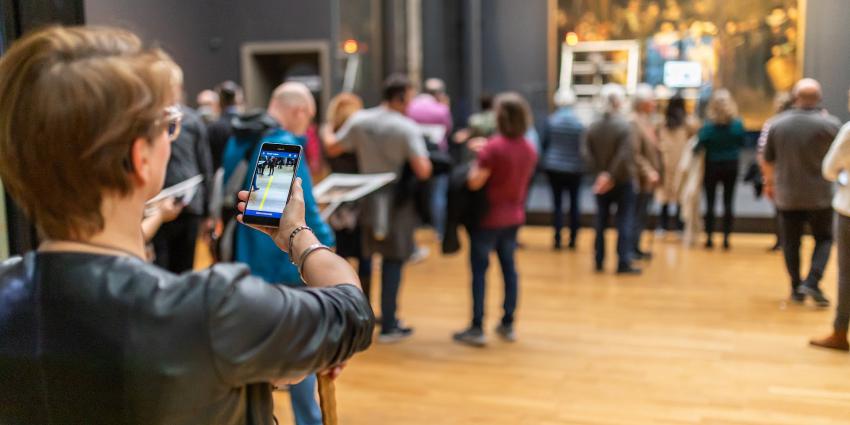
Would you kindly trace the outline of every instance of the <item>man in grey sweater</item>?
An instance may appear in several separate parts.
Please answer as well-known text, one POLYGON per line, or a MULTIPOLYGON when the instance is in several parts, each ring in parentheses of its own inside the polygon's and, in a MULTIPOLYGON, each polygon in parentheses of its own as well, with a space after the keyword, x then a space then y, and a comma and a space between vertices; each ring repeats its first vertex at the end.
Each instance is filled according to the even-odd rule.
POLYGON ((621 85, 607 84, 601 90, 600 95, 605 103, 606 110, 602 117, 591 125, 588 131, 585 146, 588 169, 597 174, 593 188, 597 203, 595 255, 596 271, 602 271, 604 265, 605 249, 604 233, 609 220, 610 210, 613 205, 617 206, 616 222, 618 233, 617 251, 619 256, 617 274, 639 274, 640 270, 632 266, 633 234, 636 196, 635 185, 637 174, 635 158, 633 128, 622 114, 621 109, 625 102, 625 92, 621 85))
POLYGON ((785 260, 792 286, 791 300, 802 303, 807 295, 811 296, 818 306, 827 307, 829 302, 820 289, 819 284, 829 259, 832 243, 832 185, 821 175, 821 165, 841 125, 838 119, 819 108, 821 97, 821 86, 816 80, 806 78, 799 81, 794 87, 795 107, 777 116, 770 126, 763 154, 764 161, 765 193, 775 202, 779 215, 780 232, 785 260), (810 226, 816 242, 808 275, 803 281, 800 271, 800 247, 805 223, 810 226))

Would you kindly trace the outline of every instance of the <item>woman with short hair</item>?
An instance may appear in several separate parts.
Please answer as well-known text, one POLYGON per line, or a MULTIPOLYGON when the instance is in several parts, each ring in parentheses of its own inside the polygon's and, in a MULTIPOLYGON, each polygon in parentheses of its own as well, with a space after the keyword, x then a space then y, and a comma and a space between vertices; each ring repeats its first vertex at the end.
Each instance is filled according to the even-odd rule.
MULTIPOLYGON (((146 202, 161 190, 172 143, 181 127, 174 86, 177 65, 160 49, 144 47, 134 34, 111 28, 53 27, 30 34, 11 46, 0 61, 0 177, 14 199, 33 220, 44 240, 37 251, 0 263, 0 396, 0 423, 175 424, 274 424, 272 386, 296 381, 315 372, 333 370, 370 344, 375 319, 350 265, 320 244, 304 222, 303 191, 297 181, 278 228, 262 230, 293 257, 310 289, 300 290, 269 284, 250 275, 245 265, 225 264, 179 276, 145 262, 141 224, 146 202), (51 163, 52 174, 42 173, 39 163, 51 163)), ((242 191, 239 209, 243 211, 249 193, 242 191)))
POLYGON ((717 89, 708 103, 707 120, 698 134, 699 141, 695 149, 706 151, 704 185, 706 200, 705 227, 706 235, 706 248, 714 248, 713 235, 715 220, 715 203, 717 187, 722 184, 724 209, 723 224, 723 249, 729 249, 734 216, 734 193, 738 175, 740 153, 745 141, 746 133, 742 122, 738 117, 737 106, 729 91, 725 89, 717 89))

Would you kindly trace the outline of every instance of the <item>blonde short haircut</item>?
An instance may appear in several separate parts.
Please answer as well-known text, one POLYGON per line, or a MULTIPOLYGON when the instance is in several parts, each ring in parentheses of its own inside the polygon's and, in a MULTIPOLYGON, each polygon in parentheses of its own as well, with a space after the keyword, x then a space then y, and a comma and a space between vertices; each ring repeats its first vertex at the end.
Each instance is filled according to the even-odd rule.
POLYGON ((133 141, 141 137, 151 141, 165 129, 164 108, 174 102, 174 79, 180 68, 160 49, 144 47, 138 37, 124 30, 101 27, 64 27, 54 26, 32 33, 13 44, 0 61, 0 177, 12 196, 34 222, 43 236, 54 239, 85 239, 103 229, 104 223, 100 208, 104 194, 126 195, 132 190, 130 153, 133 141))
POLYGON ((327 119, 333 130, 337 132, 353 114, 363 108, 363 103, 361 98, 353 93, 343 92, 331 99, 327 112, 327 119))
POLYGON ((730 92, 725 89, 719 89, 714 92, 709 101, 707 112, 707 118, 713 122, 722 125, 730 124, 738 115, 738 111, 737 106, 730 92))

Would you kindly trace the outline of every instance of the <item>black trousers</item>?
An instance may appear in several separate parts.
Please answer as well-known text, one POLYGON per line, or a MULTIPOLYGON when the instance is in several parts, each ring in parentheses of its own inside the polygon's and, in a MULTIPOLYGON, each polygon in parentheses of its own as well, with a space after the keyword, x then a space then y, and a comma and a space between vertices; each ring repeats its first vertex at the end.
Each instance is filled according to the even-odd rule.
POLYGON ((564 190, 568 191, 570 203, 569 208, 569 213, 570 221, 569 225, 570 231, 570 242, 573 243, 576 239, 579 228, 580 208, 580 187, 582 179, 582 174, 578 173, 570 173, 547 171, 547 175, 550 185, 552 191, 554 208, 553 213, 553 225, 555 233, 554 237, 557 244, 560 245, 561 239, 561 230, 563 227, 563 214, 562 197, 564 190))
POLYGON ((779 210, 779 218, 784 257, 793 289, 797 288, 802 282, 800 267, 800 256, 801 240, 804 233, 804 225, 808 223, 815 241, 815 245, 812 256, 810 269, 805 283, 813 287, 818 287, 829 259, 833 240, 832 232, 833 212, 831 208, 814 210, 779 210))
POLYGON ((706 161, 704 181, 704 188, 706 199, 705 229, 709 239, 711 238, 715 228, 715 209, 716 193, 718 186, 722 184, 723 188, 723 204, 724 208, 723 223, 723 232, 725 237, 728 237, 732 230, 734 218, 734 195, 738 172, 738 160, 732 161, 706 161))
POLYGON ((649 212, 654 195, 652 192, 639 192, 637 195, 636 202, 635 225, 634 234, 632 239, 634 252, 637 253, 642 252, 640 245, 643 233, 646 230, 649 223, 649 212))
POLYGON ((181 214, 178 218, 171 222, 163 224, 153 239, 153 243, 156 256, 154 263, 174 273, 180 273, 193 270, 196 243, 202 219, 200 215, 188 214, 181 214))

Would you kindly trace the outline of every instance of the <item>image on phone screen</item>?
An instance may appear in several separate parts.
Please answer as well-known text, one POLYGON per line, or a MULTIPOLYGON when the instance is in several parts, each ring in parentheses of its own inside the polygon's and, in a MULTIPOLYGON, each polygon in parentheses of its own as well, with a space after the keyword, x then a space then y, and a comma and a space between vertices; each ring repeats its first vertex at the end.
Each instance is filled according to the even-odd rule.
POLYGON ((299 161, 300 147, 291 145, 264 144, 255 166, 249 190, 249 198, 244 215, 244 221, 252 223, 273 226, 277 226, 289 196, 299 161))

